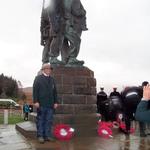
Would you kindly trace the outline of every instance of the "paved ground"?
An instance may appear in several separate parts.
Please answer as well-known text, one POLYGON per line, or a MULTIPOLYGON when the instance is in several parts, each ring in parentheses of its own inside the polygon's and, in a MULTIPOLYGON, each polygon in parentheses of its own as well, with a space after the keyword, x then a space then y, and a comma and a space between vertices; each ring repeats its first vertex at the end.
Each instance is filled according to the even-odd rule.
POLYGON ((0 125, 0 150, 27 150, 32 149, 31 145, 30 144, 21 134, 16 131, 15 126, 16 125, 0 125))
POLYGON ((57 141, 55 143, 47 142, 43 144, 39 144, 35 139, 27 139, 22 136, 15 128, 15 125, 11 125, 3 126, 5 125, 0 125, 0 150, 150 150, 150 135, 145 138, 141 138, 139 137, 139 133, 137 132, 129 136, 125 136, 124 134, 120 133, 114 133, 114 137, 111 139, 105 139, 97 136, 91 137, 75 137, 71 140, 67 142, 63 142, 57 141))

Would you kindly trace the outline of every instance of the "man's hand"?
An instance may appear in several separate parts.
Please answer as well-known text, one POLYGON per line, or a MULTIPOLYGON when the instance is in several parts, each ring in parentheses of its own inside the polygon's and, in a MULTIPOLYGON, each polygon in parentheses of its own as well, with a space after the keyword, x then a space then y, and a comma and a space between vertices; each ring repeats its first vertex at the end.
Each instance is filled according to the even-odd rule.
POLYGON ((55 109, 59 106, 58 105, 56 102, 54 105, 54 109, 55 109))
POLYGON ((146 100, 150 100, 150 85, 146 85, 148 86, 144 86, 143 89, 143 99, 146 100))
POLYGON ((37 102, 33 104, 35 105, 34 106, 37 108, 41 107, 40 106, 38 102, 37 102))

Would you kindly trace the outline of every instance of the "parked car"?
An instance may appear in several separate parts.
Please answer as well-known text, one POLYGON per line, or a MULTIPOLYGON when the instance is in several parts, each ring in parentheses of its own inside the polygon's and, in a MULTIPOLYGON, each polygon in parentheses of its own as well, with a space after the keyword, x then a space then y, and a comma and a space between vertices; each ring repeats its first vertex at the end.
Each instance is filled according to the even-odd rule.
POLYGON ((11 99, 0 99, 0 108, 20 108, 20 105, 13 100, 11 99))

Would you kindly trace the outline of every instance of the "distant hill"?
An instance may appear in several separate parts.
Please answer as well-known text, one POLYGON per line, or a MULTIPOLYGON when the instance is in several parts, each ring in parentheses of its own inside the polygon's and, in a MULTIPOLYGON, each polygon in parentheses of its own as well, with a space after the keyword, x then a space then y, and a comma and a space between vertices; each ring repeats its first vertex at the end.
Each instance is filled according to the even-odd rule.
POLYGON ((22 89, 26 96, 26 100, 28 104, 32 104, 32 87, 24 87, 26 88, 22 88, 22 89))
POLYGON ((22 89, 24 91, 22 92, 28 93, 32 93, 32 89, 34 88, 31 87, 26 87, 22 89))

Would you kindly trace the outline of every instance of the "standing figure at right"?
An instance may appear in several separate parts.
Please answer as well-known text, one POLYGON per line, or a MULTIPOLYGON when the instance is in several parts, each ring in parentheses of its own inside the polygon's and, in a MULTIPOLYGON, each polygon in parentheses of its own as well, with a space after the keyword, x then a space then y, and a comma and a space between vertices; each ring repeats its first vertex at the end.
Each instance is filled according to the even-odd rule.
MULTIPOLYGON (((149 124, 141 121, 139 121, 140 137, 141 136, 142 137, 146 137, 147 136, 146 131, 147 126, 149 129, 149 124)), ((149 82, 147 81, 143 81, 142 84, 141 88, 140 86, 141 92, 141 100, 143 96, 143 88, 149 84, 149 82)))
POLYGON ((144 86, 143 97, 137 108, 136 113, 136 119, 142 122, 145 122, 150 123, 150 110, 148 106, 150 99, 150 85, 146 85, 148 86, 144 86))

